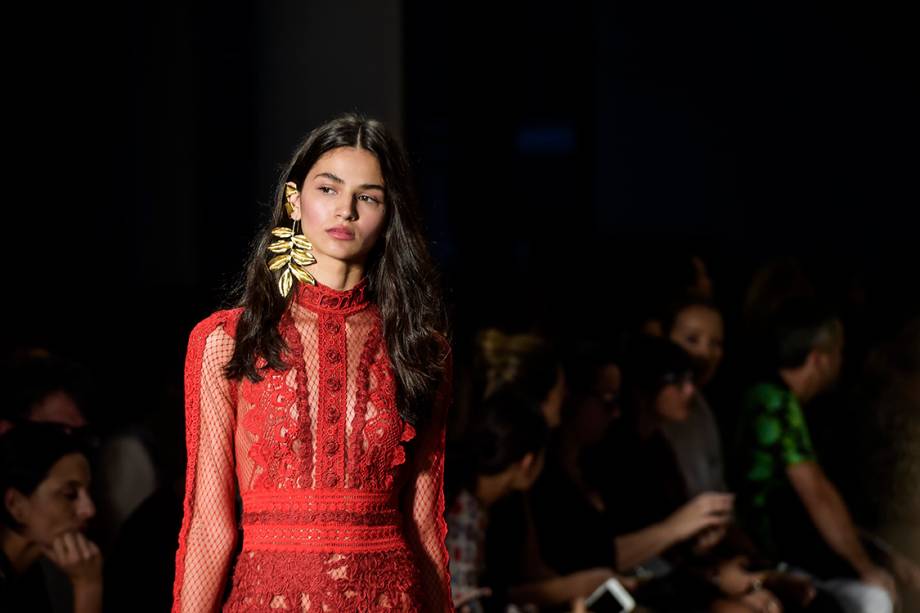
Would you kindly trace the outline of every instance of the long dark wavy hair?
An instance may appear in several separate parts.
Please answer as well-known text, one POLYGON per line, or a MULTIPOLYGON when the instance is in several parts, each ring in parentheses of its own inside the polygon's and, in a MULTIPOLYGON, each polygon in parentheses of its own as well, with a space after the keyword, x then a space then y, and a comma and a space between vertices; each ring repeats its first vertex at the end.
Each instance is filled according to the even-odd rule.
POLYGON ((422 423, 430 412, 430 406, 444 373, 447 344, 446 318, 437 276, 424 237, 406 156, 401 146, 380 122, 355 114, 346 114, 321 125, 308 134, 279 178, 270 218, 254 241, 244 280, 238 290, 238 306, 243 308, 237 327, 234 353, 225 370, 227 378, 259 381, 263 377, 255 363, 260 356, 272 370, 286 370, 295 365, 286 363, 281 355, 287 348, 278 326, 295 292, 284 298, 279 294, 277 281, 280 271, 269 271, 267 247, 273 239, 271 228, 289 224, 285 206, 285 183, 290 182, 303 186, 309 171, 324 153, 340 147, 362 148, 377 157, 384 178, 386 215, 385 228, 369 255, 365 267, 369 293, 380 309, 386 346, 396 379, 399 411, 403 419, 413 424, 422 423))

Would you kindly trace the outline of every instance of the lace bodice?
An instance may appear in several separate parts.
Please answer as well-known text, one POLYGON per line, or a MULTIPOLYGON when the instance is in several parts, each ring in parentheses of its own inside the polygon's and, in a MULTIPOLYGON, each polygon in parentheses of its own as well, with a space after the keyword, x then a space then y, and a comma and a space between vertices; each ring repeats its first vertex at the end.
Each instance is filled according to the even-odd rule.
POLYGON ((283 359, 294 367, 284 372, 267 369, 261 382, 227 380, 222 371, 232 355, 238 310, 220 311, 198 324, 191 334, 186 365, 186 409, 188 460, 185 512, 178 550, 174 611, 212 611, 221 601, 240 523, 243 529, 242 552, 237 559, 226 610, 348 611, 353 610, 450 610, 442 485, 445 412, 449 395, 447 378, 441 387, 431 420, 417 438, 414 427, 402 420, 396 406, 396 384, 385 346, 380 315, 363 282, 349 291, 341 292, 322 286, 301 286, 279 326, 289 349, 283 359), (240 517, 236 509, 237 493, 243 502, 240 517))

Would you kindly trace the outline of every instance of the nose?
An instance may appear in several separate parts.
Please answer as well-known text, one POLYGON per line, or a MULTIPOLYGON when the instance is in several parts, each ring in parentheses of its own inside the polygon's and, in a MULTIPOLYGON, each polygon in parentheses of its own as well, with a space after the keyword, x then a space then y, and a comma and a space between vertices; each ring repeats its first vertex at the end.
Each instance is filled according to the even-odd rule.
POLYGON ((353 220, 357 218, 357 201, 355 197, 351 197, 345 196, 337 203, 336 216, 344 220, 353 220))
POLYGON ((76 504, 76 513, 81 520, 87 520, 93 517, 96 512, 95 506, 88 492, 84 490, 80 490, 76 504))

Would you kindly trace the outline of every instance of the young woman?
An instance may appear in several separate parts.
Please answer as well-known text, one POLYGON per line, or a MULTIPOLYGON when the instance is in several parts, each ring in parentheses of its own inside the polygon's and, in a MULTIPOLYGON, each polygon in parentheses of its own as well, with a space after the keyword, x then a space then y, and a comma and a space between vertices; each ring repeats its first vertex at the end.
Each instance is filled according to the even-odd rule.
POLYGON ((96 510, 88 492, 90 477, 89 463, 78 440, 57 424, 24 422, 0 436, 0 522, 0 611, 52 611, 38 561, 43 555, 59 567, 71 582, 73 589, 73 609, 75 613, 99 613, 102 609, 102 560, 98 547, 84 536, 83 531, 96 510))
POLYGON ((188 460, 185 514, 180 534, 174 597, 174 611, 212 611, 221 603, 229 567, 235 568, 224 610, 371 611, 437 611, 451 609, 443 511, 443 446, 449 367, 443 310, 409 185, 409 172, 404 152, 379 122, 348 114, 319 127, 309 134, 281 176, 270 223, 261 231, 251 259, 238 309, 219 311, 199 324, 191 333, 186 368, 186 395, 188 460), (242 525, 242 551, 235 555, 238 520, 242 525), (241 519, 236 518, 236 495, 242 499, 241 519))

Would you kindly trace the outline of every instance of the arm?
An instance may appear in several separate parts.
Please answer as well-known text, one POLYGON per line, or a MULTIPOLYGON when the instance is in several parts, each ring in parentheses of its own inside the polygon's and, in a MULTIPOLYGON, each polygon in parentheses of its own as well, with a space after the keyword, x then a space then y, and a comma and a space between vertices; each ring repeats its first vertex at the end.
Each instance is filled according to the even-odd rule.
POLYGON ((432 415, 422 435, 416 440, 417 446, 414 456, 414 477, 408 485, 404 514, 409 545, 413 551, 420 569, 425 610, 433 612, 453 611, 446 543, 447 528, 444 513, 443 469, 446 428, 446 415, 451 395, 451 359, 448 353, 444 371, 444 376, 437 392, 432 415))
POLYGON ((835 486, 829 481, 821 467, 813 460, 786 466, 786 472, 789 479, 817 529, 829 547, 848 562, 858 574, 863 575, 873 572, 875 567, 860 542, 859 535, 846 506, 835 486))
POLYGON ((177 554, 173 609, 174 613, 215 611, 219 606, 237 535, 235 511, 235 480, 233 446, 233 436, 235 425, 235 386, 223 376, 223 368, 232 355, 234 341, 224 327, 227 323, 227 313, 219 312, 196 326, 190 337, 185 370, 187 465, 184 513, 177 554))
POLYGON ((679 541, 672 528, 665 522, 654 524, 638 531, 618 536, 615 540, 616 558, 618 570, 624 572, 636 567, 659 555, 679 541))
POLYGON ((733 495, 720 493, 708 492, 699 495, 685 504, 663 521, 634 532, 619 536, 615 539, 618 571, 627 571, 661 554, 672 546, 700 533, 704 530, 727 525, 731 518, 730 514, 733 507, 733 495))
POLYGON ((563 576, 558 576, 515 586, 508 590, 508 598, 513 602, 524 604, 534 604, 540 606, 549 606, 563 604, 580 597, 584 598, 591 594, 596 588, 610 578, 616 577, 612 570, 604 568, 598 568, 580 571, 563 576))

